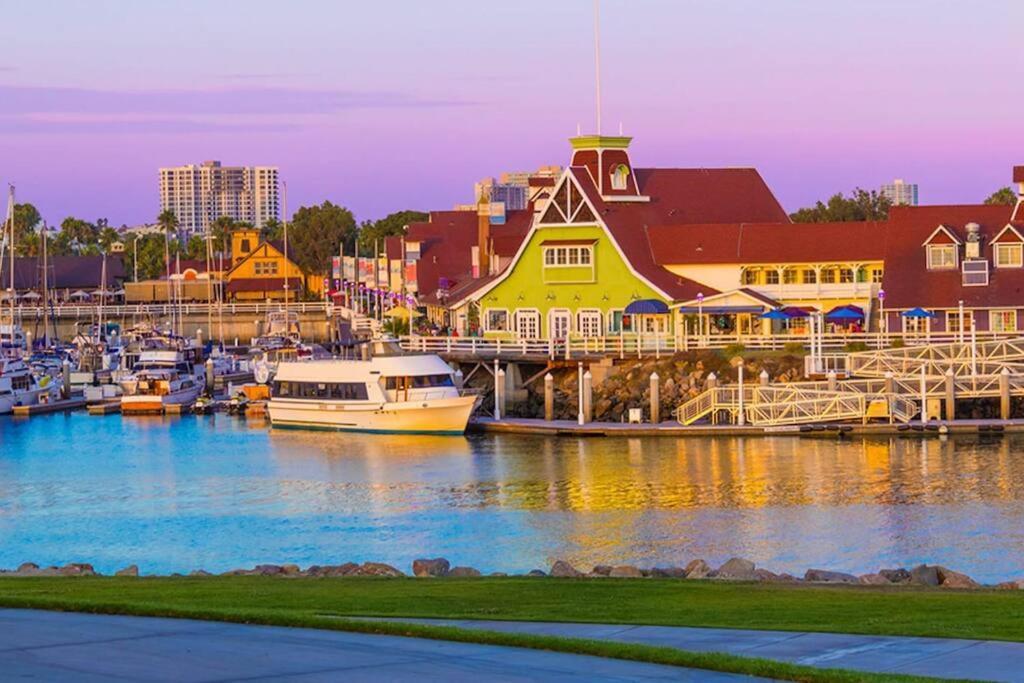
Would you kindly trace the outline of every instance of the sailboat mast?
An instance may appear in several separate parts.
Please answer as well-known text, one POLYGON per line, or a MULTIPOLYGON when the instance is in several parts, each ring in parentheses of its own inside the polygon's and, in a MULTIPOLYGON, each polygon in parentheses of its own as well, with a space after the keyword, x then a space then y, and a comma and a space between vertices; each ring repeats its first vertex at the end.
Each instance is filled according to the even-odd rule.
POLYGON ((106 296, 106 252, 104 251, 102 255, 100 291, 100 301, 98 317, 97 343, 102 342, 105 337, 103 326, 104 305, 106 296))
POLYGON ((43 306, 44 328, 44 346, 49 346, 50 341, 49 332, 49 318, 48 275, 47 250, 47 235, 48 229, 45 220, 42 227, 42 243, 43 281, 42 285, 43 293, 43 306))
POLYGON ((9 235, 8 246, 10 254, 9 260, 10 332, 10 338, 13 346, 14 338, 14 330, 16 313, 15 304, 15 227, 14 223, 15 217, 15 189, 13 185, 9 185, 8 216, 9 235))
POLYGON ((284 262, 283 266, 284 276, 284 307, 287 311, 288 301, 288 276, 289 270, 288 249, 288 226, 287 203, 287 182, 282 182, 283 190, 282 204, 283 216, 283 250, 284 262))

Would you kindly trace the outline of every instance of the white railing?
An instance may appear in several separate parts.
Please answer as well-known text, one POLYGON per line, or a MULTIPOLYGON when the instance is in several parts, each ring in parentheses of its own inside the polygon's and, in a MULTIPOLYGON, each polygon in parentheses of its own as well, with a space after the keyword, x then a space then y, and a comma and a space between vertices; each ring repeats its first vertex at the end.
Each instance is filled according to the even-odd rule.
MULTIPOLYGON (((209 312, 229 314, 264 314, 282 309, 283 303, 249 302, 226 302, 222 304, 199 302, 172 304, 107 304, 102 307, 104 317, 111 318, 127 316, 169 316, 172 310, 177 314, 205 314, 209 312)), ((51 307, 19 305, 15 310, 22 319, 33 319, 52 315, 64 318, 88 318, 97 316, 100 308, 97 304, 79 304, 63 303, 51 307)), ((328 316, 334 307, 330 302, 316 301, 314 302, 290 302, 287 306, 288 310, 300 313, 323 313, 328 316)))

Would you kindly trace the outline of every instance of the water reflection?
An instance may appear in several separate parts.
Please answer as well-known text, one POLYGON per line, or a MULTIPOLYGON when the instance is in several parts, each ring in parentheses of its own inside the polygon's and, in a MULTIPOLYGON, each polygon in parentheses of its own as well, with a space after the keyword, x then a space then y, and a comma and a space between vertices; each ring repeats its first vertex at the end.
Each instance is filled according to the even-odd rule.
POLYGON ((560 557, 581 563, 680 564, 698 555, 715 562, 741 554, 775 570, 797 571, 816 565, 851 571, 936 560, 989 580, 1017 576, 1024 557, 1021 535, 1024 489, 1023 438, 840 440, 822 438, 561 439, 504 435, 488 437, 378 436, 268 430, 227 417, 130 419, 76 415, 0 421, 0 564, 89 560, 107 570, 135 561, 146 570, 224 569, 266 561, 314 563, 375 559, 406 567, 416 555, 440 555, 487 570, 526 570, 560 557))

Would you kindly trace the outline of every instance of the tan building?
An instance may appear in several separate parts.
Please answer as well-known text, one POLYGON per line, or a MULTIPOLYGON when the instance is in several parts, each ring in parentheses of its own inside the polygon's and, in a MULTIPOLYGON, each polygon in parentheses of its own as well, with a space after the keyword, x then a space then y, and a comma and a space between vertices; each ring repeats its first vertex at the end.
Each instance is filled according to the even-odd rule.
POLYGON ((278 173, 277 167, 223 167, 219 161, 206 161, 199 165, 160 168, 160 210, 173 210, 179 222, 179 229, 186 234, 203 233, 213 221, 222 216, 250 223, 260 229, 271 219, 278 219, 280 215, 278 173))

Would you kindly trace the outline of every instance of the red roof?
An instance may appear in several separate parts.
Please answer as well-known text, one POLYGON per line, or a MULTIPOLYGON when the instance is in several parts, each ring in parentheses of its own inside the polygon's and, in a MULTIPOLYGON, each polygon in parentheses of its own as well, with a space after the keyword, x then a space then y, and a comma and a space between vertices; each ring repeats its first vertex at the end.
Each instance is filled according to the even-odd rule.
POLYGON ((604 202, 585 167, 572 167, 570 171, 603 220, 632 267, 642 276, 674 300, 690 300, 700 293, 707 295, 715 293, 709 287, 678 276, 663 268, 655 258, 655 250, 649 236, 651 228, 655 226, 693 224, 753 222, 787 223, 788 216, 755 169, 635 169, 636 178, 641 196, 649 197, 648 201, 604 202))
POLYGON ((1024 268, 997 268, 992 265, 992 251, 989 243, 1009 222, 1013 207, 996 205, 898 206, 891 208, 886 242, 885 271, 882 285, 886 293, 886 308, 955 308, 961 299, 967 307, 1018 306, 1024 305, 1024 268), (966 241, 965 225, 972 222, 980 224, 982 238, 981 255, 990 261, 990 277, 988 286, 963 286, 961 269, 929 270, 927 266, 927 250, 923 243, 939 225, 945 226, 962 242, 966 241))
POLYGON ((655 261, 662 265, 684 264, 785 263, 825 262, 833 260, 880 260, 884 257, 886 224, 876 222, 788 223, 745 223, 674 225, 653 227, 648 230, 655 261))
POLYGON ((1018 183, 1024 182, 1024 166, 1013 166, 1013 182, 1018 183))

